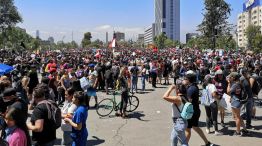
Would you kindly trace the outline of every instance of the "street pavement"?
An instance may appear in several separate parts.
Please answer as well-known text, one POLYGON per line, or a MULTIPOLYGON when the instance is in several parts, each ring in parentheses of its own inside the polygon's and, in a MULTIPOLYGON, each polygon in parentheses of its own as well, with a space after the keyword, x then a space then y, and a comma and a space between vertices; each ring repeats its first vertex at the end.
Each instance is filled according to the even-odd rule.
MULTIPOLYGON (((109 117, 101 118, 99 117, 94 109, 89 109, 87 124, 89 134, 88 139, 88 146, 170 146, 170 135, 172 127, 171 112, 171 104, 162 99, 163 94, 167 90, 168 86, 158 85, 159 88, 152 89, 151 85, 147 84, 147 89, 145 94, 135 94, 138 98, 139 96, 140 104, 138 108, 135 112, 129 114, 129 119, 124 119, 114 116, 114 111, 109 117)), ((219 124, 219 129, 223 131, 224 135, 220 136, 216 136, 213 134, 206 134, 205 131, 205 110, 201 105, 201 111, 200 126, 206 135, 209 141, 217 145, 226 146, 259 146, 262 142, 262 108, 257 108, 257 112, 258 120, 252 121, 252 125, 256 128, 251 130, 251 135, 248 137, 241 137, 233 136, 235 125, 231 114, 227 113, 225 120, 226 124, 226 128, 222 128, 219 124)), ((198 135, 193 130, 189 145, 192 146, 200 146, 205 144, 198 135)), ((61 142, 62 134, 60 128, 57 132, 57 145, 61 142)), ((108 97, 112 97, 101 92, 98 92, 99 100, 108 97)), ((91 99, 91 106, 94 105, 94 99, 91 99)), ((220 122, 220 117, 218 117, 218 121, 220 122)), ((116 97, 120 100, 120 97, 116 97)))

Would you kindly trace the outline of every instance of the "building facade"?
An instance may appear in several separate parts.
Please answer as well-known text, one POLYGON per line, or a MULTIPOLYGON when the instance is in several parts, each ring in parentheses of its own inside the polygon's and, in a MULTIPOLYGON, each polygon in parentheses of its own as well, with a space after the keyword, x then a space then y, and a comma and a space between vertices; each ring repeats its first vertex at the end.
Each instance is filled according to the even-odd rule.
POLYGON ((187 33, 186 36, 186 42, 187 44, 189 40, 195 38, 196 38, 200 35, 197 33, 187 33))
POLYGON ((144 36, 144 45, 146 46, 150 44, 153 44, 154 40, 155 35, 156 37, 155 32, 155 24, 152 24, 152 26, 149 26, 149 27, 145 29, 144 36))
POLYGON ((115 32, 115 35, 116 41, 125 41, 125 33, 119 32, 115 32))
POLYGON ((155 0, 155 33, 156 35, 160 35, 161 33, 165 33, 168 38, 174 40, 180 41, 180 0, 155 0))
POLYGON ((238 46, 242 48, 247 48, 248 46, 248 42, 247 38, 245 34, 247 27, 252 24, 261 27, 261 33, 262 31, 262 11, 261 0, 248 0, 247 2, 243 4, 243 12, 238 15, 237 30, 237 38, 238 46))

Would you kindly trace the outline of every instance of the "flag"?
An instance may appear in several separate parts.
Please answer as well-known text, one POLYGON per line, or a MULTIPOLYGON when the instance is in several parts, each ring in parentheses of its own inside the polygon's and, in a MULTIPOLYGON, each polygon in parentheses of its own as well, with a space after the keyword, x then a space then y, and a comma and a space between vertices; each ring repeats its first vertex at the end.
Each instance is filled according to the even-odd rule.
POLYGON ((114 38, 109 45, 109 48, 115 48, 116 46, 116 39, 114 38))

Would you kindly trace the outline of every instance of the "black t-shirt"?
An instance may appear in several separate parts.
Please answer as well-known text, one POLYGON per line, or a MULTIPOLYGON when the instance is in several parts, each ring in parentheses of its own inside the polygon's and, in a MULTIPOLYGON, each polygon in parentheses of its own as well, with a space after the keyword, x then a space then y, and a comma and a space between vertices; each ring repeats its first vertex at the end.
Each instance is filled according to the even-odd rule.
POLYGON ((35 107, 31 117, 31 121, 34 126, 36 120, 43 119, 44 121, 43 131, 41 132, 32 132, 32 137, 33 141, 37 141, 40 144, 44 144, 56 139, 56 129, 54 125, 54 122, 50 119, 48 119, 48 110, 46 104, 42 103, 43 104, 40 104, 35 107))
POLYGON ((197 86, 195 85, 190 85, 187 90, 187 99, 190 100, 191 98, 192 102, 194 111, 198 111, 200 110, 199 107, 199 90, 197 86))

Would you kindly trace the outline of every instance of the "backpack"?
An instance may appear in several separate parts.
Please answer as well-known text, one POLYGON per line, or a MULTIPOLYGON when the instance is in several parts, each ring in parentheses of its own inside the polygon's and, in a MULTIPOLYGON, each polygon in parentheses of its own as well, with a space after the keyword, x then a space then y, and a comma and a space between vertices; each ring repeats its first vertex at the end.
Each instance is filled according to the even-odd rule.
POLYGON ((261 80, 262 82, 262 77, 258 76, 260 77, 255 77, 255 79, 254 77, 255 81, 252 88, 252 92, 256 95, 258 95, 261 89, 262 85, 261 80))
POLYGON ((184 104, 184 105, 182 109, 182 111, 180 111, 180 110, 177 106, 176 104, 176 106, 181 115, 182 118, 186 120, 188 120, 192 118, 194 112, 193 105, 192 103, 188 102, 188 101, 185 97, 181 96, 182 100, 184 104))
POLYGON ((41 104, 45 104, 48 110, 48 119, 52 120, 54 123, 55 128, 58 129, 60 126, 61 128, 62 119, 61 114, 61 110, 55 102, 51 100, 44 100, 40 102, 39 101, 38 105, 41 104))

